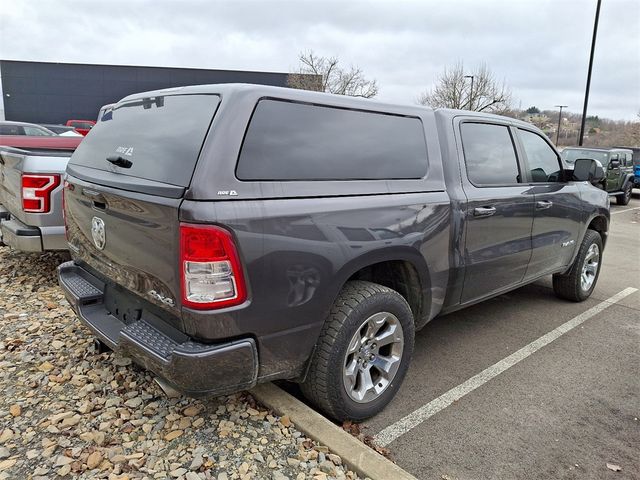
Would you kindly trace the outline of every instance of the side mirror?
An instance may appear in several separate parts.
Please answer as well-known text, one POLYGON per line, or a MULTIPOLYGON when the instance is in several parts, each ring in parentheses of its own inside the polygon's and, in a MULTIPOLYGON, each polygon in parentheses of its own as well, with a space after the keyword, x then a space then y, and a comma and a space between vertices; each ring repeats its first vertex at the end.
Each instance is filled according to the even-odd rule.
POLYGON ((620 161, 616 159, 612 159, 609 164, 609 169, 619 168, 620 164, 620 161))
POLYGON ((605 176, 604 170, 601 163, 599 161, 592 159, 577 159, 574 163, 573 180, 578 181, 587 181, 592 184, 596 184, 603 180, 605 176))

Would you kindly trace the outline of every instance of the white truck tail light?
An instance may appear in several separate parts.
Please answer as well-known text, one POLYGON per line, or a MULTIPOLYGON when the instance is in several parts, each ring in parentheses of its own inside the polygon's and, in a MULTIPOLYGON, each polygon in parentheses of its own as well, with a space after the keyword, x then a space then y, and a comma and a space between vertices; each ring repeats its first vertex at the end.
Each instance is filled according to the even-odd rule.
POLYGON ((180 260, 182 291, 182 302, 185 306, 196 309, 216 309, 241 304, 246 300, 246 286, 240 261, 232 236, 228 231, 216 226, 189 224, 181 223, 180 228, 180 260))
POLYGON ((23 173, 21 183, 22 208, 24 212, 31 213, 48 213, 51 208, 51 193, 60 183, 60 175, 54 174, 37 174, 23 173))

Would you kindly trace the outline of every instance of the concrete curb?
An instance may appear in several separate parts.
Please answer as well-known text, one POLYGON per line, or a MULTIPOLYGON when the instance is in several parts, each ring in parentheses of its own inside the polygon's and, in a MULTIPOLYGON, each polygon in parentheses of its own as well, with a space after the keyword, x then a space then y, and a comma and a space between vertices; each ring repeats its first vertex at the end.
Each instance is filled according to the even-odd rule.
POLYGON ((363 477, 367 477, 373 480, 416 480, 416 478, 357 439, 300 401, 272 383, 266 383, 254 387, 250 392, 258 401, 282 416, 286 415, 299 430, 312 439, 329 448, 331 452, 341 457, 343 461, 349 468, 363 477))

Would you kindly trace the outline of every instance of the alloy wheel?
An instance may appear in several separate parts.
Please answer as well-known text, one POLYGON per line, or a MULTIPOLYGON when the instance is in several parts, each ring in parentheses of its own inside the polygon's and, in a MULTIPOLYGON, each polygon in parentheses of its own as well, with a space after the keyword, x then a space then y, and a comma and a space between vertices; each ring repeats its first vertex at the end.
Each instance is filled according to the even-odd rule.
POLYGON ((376 399, 384 392, 394 379, 400 365, 404 348, 404 336, 401 323, 396 316, 388 312, 379 312, 366 319, 355 332, 350 342, 344 359, 343 376, 343 382, 346 392, 353 401, 360 403, 367 403, 376 399))
POLYGON ((595 280, 599 268, 600 254, 599 247, 595 243, 590 245, 584 260, 581 273, 580 283, 582 291, 589 291, 595 280))

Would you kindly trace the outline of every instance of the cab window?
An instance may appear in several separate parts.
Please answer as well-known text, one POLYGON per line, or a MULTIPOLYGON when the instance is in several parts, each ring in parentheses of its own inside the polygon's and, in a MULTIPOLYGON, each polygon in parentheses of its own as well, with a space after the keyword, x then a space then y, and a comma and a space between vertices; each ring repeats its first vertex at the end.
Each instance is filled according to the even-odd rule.
POLYGON ((39 128, 30 126, 26 126, 24 127, 25 135, 32 136, 51 136, 54 135, 50 132, 44 129, 39 128))
POLYGON ((7 125, 0 125, 0 135, 25 135, 24 130, 21 126, 9 124, 5 124, 7 125))
POLYGON ((519 129, 519 134, 525 154, 526 154, 531 181, 544 183, 562 181, 562 171, 560 161, 558 156, 551 146, 539 135, 527 130, 519 129))

